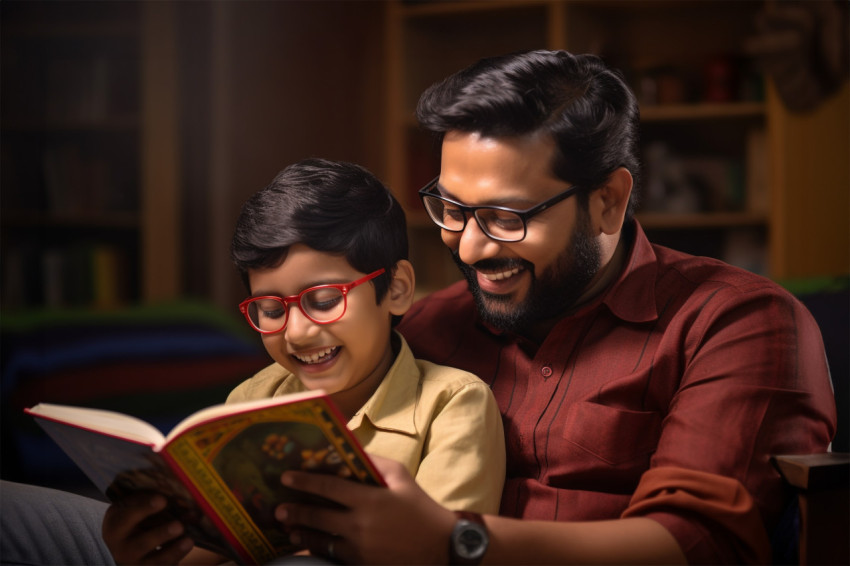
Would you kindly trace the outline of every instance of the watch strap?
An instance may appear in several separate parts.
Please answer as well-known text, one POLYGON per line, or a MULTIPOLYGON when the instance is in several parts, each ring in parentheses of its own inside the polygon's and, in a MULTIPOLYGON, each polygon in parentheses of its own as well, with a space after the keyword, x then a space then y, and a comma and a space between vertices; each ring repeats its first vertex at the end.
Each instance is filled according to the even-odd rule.
POLYGON ((468 511, 453 511, 458 519, 463 519, 479 524, 483 526, 485 525, 482 514, 468 511))

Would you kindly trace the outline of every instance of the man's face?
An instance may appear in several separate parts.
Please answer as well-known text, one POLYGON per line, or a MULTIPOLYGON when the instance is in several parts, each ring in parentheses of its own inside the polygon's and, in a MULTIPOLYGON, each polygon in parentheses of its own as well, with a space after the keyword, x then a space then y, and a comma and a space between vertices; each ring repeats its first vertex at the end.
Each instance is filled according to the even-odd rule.
MULTIPOLYGON (((590 218, 576 198, 569 198, 528 220, 526 237, 520 242, 506 243, 493 240, 484 234, 472 217, 463 232, 454 233, 443 230, 442 237, 468 281, 482 318, 496 327, 519 332, 528 331, 535 323, 556 317, 572 306, 593 280, 600 268, 599 245, 592 231, 590 218)), ((570 185, 555 177, 551 167, 555 147, 551 139, 534 137, 514 138, 483 138, 476 134, 452 132, 444 138, 439 188, 447 196, 466 205, 496 205, 519 209, 527 209, 567 189, 570 185)))

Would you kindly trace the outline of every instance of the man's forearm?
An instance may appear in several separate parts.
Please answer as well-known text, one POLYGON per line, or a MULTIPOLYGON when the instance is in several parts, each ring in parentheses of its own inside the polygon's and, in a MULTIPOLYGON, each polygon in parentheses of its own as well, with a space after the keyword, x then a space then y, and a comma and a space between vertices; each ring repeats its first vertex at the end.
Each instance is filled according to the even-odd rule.
POLYGON ((519 520, 487 515, 484 519, 491 537, 489 547, 482 564, 687 564, 686 559, 676 540, 667 529, 652 519, 634 518, 592 522, 558 522, 519 520))

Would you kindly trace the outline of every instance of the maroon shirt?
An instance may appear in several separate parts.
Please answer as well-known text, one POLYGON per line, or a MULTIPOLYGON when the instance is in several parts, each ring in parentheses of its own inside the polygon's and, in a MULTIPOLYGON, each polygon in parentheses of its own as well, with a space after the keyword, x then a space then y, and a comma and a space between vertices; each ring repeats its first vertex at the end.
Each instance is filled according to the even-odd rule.
POLYGON ((635 240, 619 278, 602 294, 574 314, 559 321, 540 346, 515 335, 496 331, 481 324, 464 281, 418 301, 399 326, 417 357, 471 371, 491 385, 504 418, 507 453, 507 474, 501 507, 501 515, 559 521, 609 519, 625 516, 650 516, 671 530, 691 562, 770 561, 768 536, 790 496, 768 459, 772 454, 811 453, 826 450, 836 428, 835 406, 820 332, 810 313, 795 298, 771 281, 712 259, 691 256, 651 244, 637 224, 635 240))

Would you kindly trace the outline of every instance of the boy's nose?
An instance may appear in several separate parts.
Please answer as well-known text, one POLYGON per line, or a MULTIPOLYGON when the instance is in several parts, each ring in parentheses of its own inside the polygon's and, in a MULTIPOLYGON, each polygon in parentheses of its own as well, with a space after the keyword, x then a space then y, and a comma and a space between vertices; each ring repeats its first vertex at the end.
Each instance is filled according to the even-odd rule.
POLYGON ((284 330, 284 337, 289 342, 297 342, 301 341, 306 337, 310 337, 319 332, 319 325, 307 317, 296 304, 290 304, 286 326, 284 330))

